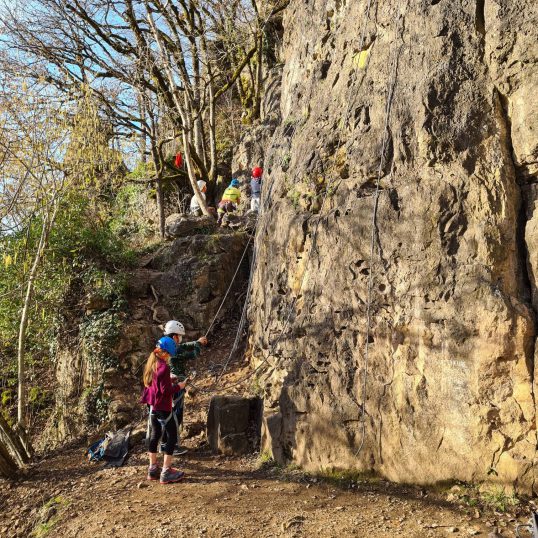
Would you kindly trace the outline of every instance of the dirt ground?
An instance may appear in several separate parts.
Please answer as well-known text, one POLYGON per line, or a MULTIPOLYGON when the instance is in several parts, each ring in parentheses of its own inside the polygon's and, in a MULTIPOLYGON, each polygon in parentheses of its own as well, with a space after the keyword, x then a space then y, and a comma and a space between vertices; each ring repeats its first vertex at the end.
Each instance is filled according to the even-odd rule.
MULTIPOLYGON (((104 536, 123 537, 145 536, 172 537, 176 535, 214 537, 306 537, 321 534, 327 537, 370 537, 515 536, 515 525, 526 520, 531 506, 522 504, 504 513, 459 502, 448 502, 446 492, 429 491, 422 488, 397 486, 381 480, 336 483, 332 480, 307 476, 296 470, 260 464, 256 455, 246 458, 230 458, 213 455, 203 448, 194 448, 176 463, 188 474, 182 483, 165 485, 145 480, 147 457, 141 442, 131 453, 124 467, 116 469, 104 469, 102 465, 86 463, 82 447, 72 447, 51 455, 29 469, 25 477, 14 483, 0 482, 0 536, 7 538, 33 536, 92 538, 104 536)), ((191 446, 200 441, 190 440, 191 446)))
MULTIPOLYGON (((200 361, 195 381, 200 390, 187 400, 186 427, 189 437, 183 443, 191 449, 175 463, 186 472, 186 479, 179 484, 164 485, 146 480, 147 458, 142 440, 136 444, 123 467, 116 469, 104 469, 102 464, 87 463, 84 454, 89 440, 79 441, 47 455, 26 470, 23 476, 15 482, 0 481, 0 538, 19 537, 156 537, 195 536, 212 537, 307 537, 321 535, 325 537, 418 537, 469 536, 514 537, 516 524, 528 521, 533 502, 521 502, 515 506, 502 497, 486 507, 461 484, 436 490, 396 485, 377 479, 364 480, 336 475, 321 477, 309 476, 294 468, 280 468, 268 462, 262 463, 257 454, 242 458, 230 458, 211 454, 205 442, 203 429, 209 397, 203 390, 215 384, 209 373, 222 370, 215 362, 223 363, 231 343, 222 337, 208 354, 214 359, 200 361)), ((244 378, 244 383, 231 392, 248 392, 252 381, 245 363, 232 362, 220 384, 229 386, 244 378)))

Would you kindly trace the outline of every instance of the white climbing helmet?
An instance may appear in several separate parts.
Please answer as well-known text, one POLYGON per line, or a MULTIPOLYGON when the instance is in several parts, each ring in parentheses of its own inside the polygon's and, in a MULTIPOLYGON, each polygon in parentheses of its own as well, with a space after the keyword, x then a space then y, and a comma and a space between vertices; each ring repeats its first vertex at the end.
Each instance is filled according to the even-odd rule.
POLYGON ((198 180, 197 183, 199 189, 203 192, 207 185, 205 181, 203 180, 198 180))
POLYGON ((165 326, 164 333, 165 335, 176 334, 183 336, 185 335, 185 329, 182 323, 179 322, 174 320, 172 320, 167 322, 165 326))

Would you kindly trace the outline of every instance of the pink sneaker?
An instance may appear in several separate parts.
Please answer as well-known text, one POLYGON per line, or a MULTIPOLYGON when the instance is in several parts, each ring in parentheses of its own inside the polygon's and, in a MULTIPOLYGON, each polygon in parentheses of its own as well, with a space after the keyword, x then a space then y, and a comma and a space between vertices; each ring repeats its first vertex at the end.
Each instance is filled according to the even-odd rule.
POLYGON ((185 477, 185 473, 174 468, 170 467, 171 468, 163 469, 160 475, 160 484, 166 484, 173 483, 181 481, 185 477))
POLYGON ((148 468, 147 480, 151 480, 154 481, 159 480, 161 473, 161 468, 157 465, 150 465, 148 468))

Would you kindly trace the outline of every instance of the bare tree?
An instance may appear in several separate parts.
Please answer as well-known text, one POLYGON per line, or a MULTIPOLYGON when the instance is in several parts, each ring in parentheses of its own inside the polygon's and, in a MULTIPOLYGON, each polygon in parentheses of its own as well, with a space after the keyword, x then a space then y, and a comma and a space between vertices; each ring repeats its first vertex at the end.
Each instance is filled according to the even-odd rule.
POLYGON ((258 116, 262 90, 261 49, 263 30, 268 21, 287 5, 288 0, 275 4, 266 1, 261 9, 255 1, 225 0, 37 0, 14 7, 5 14, 4 33, 10 37, 11 53, 8 66, 15 71, 31 73, 65 91, 69 91, 81 84, 88 84, 106 105, 120 128, 142 132, 151 139, 151 132, 137 111, 138 95, 152 93, 165 108, 181 140, 190 184, 203 212, 209 211, 195 181, 199 178, 215 180, 217 163, 216 138, 216 104, 220 96, 235 86, 244 70, 248 68, 255 87, 254 113, 258 116), (252 73, 251 60, 257 55, 256 74, 252 73))

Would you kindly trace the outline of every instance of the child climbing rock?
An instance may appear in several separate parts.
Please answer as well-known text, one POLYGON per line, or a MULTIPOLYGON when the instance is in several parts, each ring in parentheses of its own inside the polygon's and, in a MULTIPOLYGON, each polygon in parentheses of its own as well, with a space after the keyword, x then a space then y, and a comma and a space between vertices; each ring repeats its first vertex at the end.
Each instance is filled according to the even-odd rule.
MULTIPOLYGON (((170 366, 172 377, 181 382, 185 382, 186 378, 186 362, 197 358, 201 351, 201 346, 207 345, 207 338, 201 337, 196 341, 182 343, 183 336, 185 335, 185 329, 182 323, 175 320, 171 320, 166 323, 164 331, 165 335, 173 339, 176 345, 176 354, 170 358, 170 366)), ((185 389, 183 389, 174 395, 173 408, 174 419, 177 426, 177 445, 174 449, 174 455, 180 455, 186 453, 186 449, 179 446, 179 433, 183 422, 185 389)))
POLYGON ((263 169, 259 167, 256 167, 252 170, 250 186, 251 190, 251 204, 250 209, 253 211, 259 211, 260 206, 261 190, 261 183, 262 179, 263 169))
POLYGON ((239 187, 240 183, 238 179, 234 178, 228 187, 224 192, 220 202, 219 202, 217 211, 218 215, 218 224, 221 225, 222 224, 224 215, 233 213, 237 209, 237 205, 241 202, 240 201, 241 192, 238 187, 239 187))
POLYGON ((176 345, 173 339, 165 336, 158 341, 155 349, 148 358, 143 375, 144 389, 140 402, 150 405, 151 433, 149 443, 149 457, 148 480, 155 480, 159 479, 161 484, 177 482, 184 478, 184 473, 172 467, 173 452, 177 439, 177 429, 172 410, 173 395, 185 388, 185 382, 172 386, 169 363, 170 357, 176 355, 176 345), (162 471, 157 465, 157 449, 162 433, 166 432, 167 438, 165 449, 164 461, 162 471))

